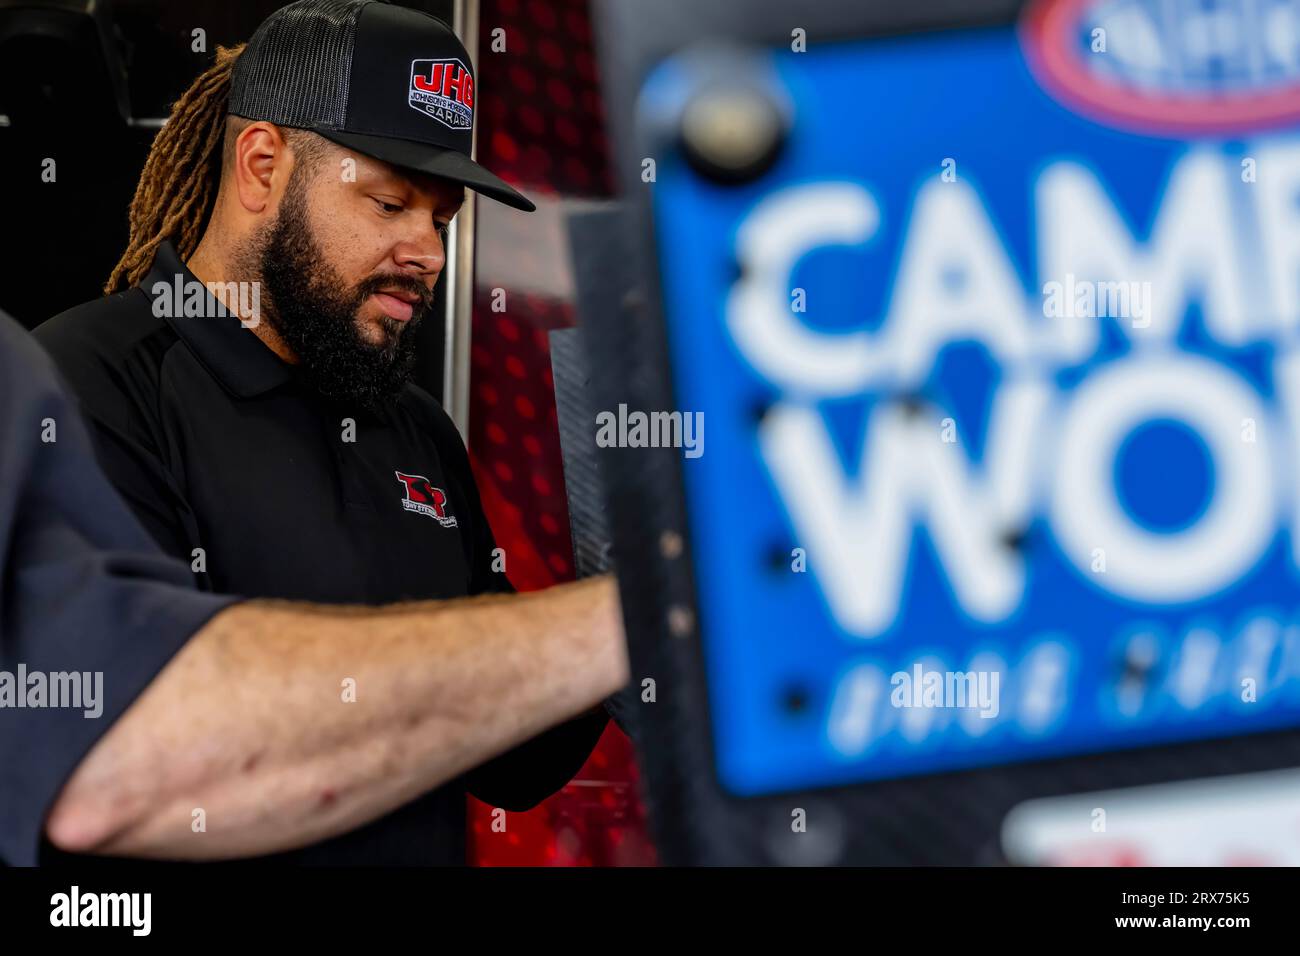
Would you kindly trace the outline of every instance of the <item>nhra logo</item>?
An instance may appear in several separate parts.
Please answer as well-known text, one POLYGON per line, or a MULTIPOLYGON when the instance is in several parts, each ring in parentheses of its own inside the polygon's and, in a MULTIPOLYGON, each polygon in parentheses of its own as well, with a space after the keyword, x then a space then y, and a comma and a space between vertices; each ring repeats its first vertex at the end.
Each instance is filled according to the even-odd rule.
POLYGON ((397 479, 404 485, 406 496, 402 503, 406 510, 432 517, 444 527, 457 527, 456 517, 448 515, 446 510, 447 496, 443 490, 432 486, 428 479, 422 476, 405 474, 400 472, 395 472, 397 479))
POLYGON ((474 83, 471 71, 457 59, 425 59, 412 61, 408 104, 418 111, 434 118, 453 130, 468 130, 472 128, 474 97, 474 83))
POLYGON ((1024 51, 1037 79, 1052 95, 1070 107, 1109 124, 1149 132, 1185 133, 1238 131, 1276 126, 1300 117, 1300 60, 1295 43, 1300 26, 1300 5, 1282 0, 1200 0, 1196 3, 1161 0, 1040 0, 1029 7, 1023 22, 1024 51))

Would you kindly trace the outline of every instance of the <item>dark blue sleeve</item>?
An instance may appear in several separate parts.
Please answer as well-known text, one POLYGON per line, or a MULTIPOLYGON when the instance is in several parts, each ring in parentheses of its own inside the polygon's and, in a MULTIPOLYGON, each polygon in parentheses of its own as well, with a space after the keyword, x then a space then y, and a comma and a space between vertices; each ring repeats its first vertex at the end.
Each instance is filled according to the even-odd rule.
POLYGON ((238 599, 197 592, 187 566, 163 556, 97 467, 86 429, 60 386, 51 362, 21 328, 0 312, 0 858, 12 866, 37 863, 46 816, 62 787, 84 756, 180 648, 212 615, 238 599))

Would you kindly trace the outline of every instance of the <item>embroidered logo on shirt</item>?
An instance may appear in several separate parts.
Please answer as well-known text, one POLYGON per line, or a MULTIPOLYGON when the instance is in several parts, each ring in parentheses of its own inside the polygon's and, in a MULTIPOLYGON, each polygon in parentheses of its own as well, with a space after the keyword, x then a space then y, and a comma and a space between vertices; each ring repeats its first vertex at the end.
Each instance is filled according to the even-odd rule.
POLYGON ((446 512, 447 495, 442 489, 432 486, 429 480, 422 476, 405 474, 400 472, 395 472, 397 479, 404 485, 406 496, 402 503, 406 510, 426 515, 433 518, 444 527, 457 527, 457 519, 446 512))

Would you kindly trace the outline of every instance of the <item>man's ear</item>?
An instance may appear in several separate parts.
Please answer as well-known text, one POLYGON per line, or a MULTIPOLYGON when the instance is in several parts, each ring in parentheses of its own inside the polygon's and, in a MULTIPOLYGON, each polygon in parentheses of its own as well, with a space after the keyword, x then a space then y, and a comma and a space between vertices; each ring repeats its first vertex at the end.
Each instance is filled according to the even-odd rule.
POLYGON ((231 181, 240 204, 248 213, 259 214, 265 212, 272 202, 277 171, 286 176, 293 158, 280 128, 268 122, 254 122, 238 135, 234 146, 233 167, 230 171, 231 181))

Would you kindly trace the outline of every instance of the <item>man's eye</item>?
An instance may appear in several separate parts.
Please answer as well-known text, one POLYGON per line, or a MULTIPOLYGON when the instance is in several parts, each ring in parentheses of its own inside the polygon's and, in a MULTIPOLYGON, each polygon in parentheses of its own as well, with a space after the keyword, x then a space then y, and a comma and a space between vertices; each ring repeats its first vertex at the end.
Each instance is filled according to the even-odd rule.
POLYGON ((435 225, 440 236, 445 246, 449 236, 450 223, 444 222, 435 222, 435 225))
POLYGON ((401 211, 403 207, 401 205, 385 202, 381 200, 376 200, 376 202, 383 212, 387 214, 395 214, 401 211))

